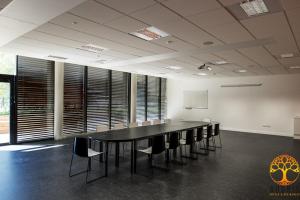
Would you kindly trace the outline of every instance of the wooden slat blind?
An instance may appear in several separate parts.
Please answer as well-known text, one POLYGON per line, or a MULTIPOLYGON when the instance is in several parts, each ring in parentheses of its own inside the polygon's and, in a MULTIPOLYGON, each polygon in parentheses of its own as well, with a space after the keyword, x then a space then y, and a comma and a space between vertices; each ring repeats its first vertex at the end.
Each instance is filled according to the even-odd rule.
POLYGON ((85 101, 84 88, 84 75, 85 67, 83 66, 72 64, 65 63, 64 68, 64 106, 63 129, 63 134, 78 134, 84 131, 85 119, 85 104, 84 99, 85 101))
POLYGON ((147 120, 150 120, 159 119, 159 103, 160 105, 159 93, 160 89, 159 88, 159 78, 157 77, 148 76, 147 99, 147 120))
POLYGON ((165 119, 167 116, 166 117, 167 111, 167 97, 166 93, 167 83, 167 79, 163 78, 161 78, 161 103, 160 101, 161 105, 161 119, 165 119))
POLYGON ((95 131, 97 125, 109 125, 109 70, 105 69, 96 68, 92 67, 88 67, 87 93, 87 131, 95 131))
POLYGON ((54 136, 54 63, 50 61, 19 56, 17 58, 17 142, 19 143, 29 141, 39 140, 53 138, 54 136))
POLYGON ((146 76, 144 75, 137 75, 137 90, 136 107, 136 118, 137 122, 141 122, 147 120, 145 119, 146 97, 146 76))
POLYGON ((114 127, 115 124, 123 123, 126 127, 127 126, 128 120, 128 78, 129 74, 124 72, 114 71, 112 71, 111 74, 111 123, 111 127, 114 127))

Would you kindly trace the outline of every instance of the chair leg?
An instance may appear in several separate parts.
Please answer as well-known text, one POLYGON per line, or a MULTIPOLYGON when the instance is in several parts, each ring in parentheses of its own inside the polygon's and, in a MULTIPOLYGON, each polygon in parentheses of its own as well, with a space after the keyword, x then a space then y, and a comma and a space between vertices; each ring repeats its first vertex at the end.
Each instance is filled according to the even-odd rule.
POLYGON ((88 161, 86 173, 86 185, 88 182, 88 177, 89 173, 91 170, 91 159, 89 158, 88 157, 88 161))
POLYGON ((222 145, 221 136, 219 132, 219 138, 220 146, 216 147, 218 148, 222 148, 222 145))
POLYGON ((71 177, 72 166, 74 155, 73 153, 72 156, 69 169, 69 177, 71 177))

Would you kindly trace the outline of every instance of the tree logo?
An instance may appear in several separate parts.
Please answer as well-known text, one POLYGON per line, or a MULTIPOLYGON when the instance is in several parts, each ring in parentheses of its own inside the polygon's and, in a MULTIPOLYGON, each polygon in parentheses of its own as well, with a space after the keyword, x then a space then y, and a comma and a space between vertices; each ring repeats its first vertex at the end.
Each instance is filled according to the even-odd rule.
POLYGON ((287 155, 279 155, 271 162, 270 167, 270 175, 273 181, 277 184, 281 186, 287 186, 291 185, 296 182, 299 176, 300 170, 299 165, 296 159, 291 156, 287 155))

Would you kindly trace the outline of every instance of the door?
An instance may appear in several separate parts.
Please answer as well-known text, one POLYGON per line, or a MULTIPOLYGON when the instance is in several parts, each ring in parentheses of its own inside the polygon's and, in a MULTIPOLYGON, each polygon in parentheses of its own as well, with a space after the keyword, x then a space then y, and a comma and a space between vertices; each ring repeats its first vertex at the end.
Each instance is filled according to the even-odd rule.
POLYGON ((15 123, 14 104, 15 106, 14 93, 14 77, 12 76, 6 76, 0 75, 0 145, 9 144, 15 143, 14 142, 14 134, 15 126, 14 128, 15 123))

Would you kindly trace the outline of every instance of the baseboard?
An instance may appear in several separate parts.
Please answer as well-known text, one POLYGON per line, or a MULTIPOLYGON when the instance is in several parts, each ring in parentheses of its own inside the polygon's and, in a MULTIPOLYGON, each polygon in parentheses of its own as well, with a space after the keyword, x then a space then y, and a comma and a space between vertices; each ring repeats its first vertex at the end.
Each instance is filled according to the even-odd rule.
POLYGON ((284 134, 281 132, 276 132, 266 131, 256 130, 244 129, 240 129, 227 127, 223 127, 220 129, 230 131, 242 132, 253 133, 262 134, 269 135, 280 136, 291 137, 295 137, 292 135, 284 134))

